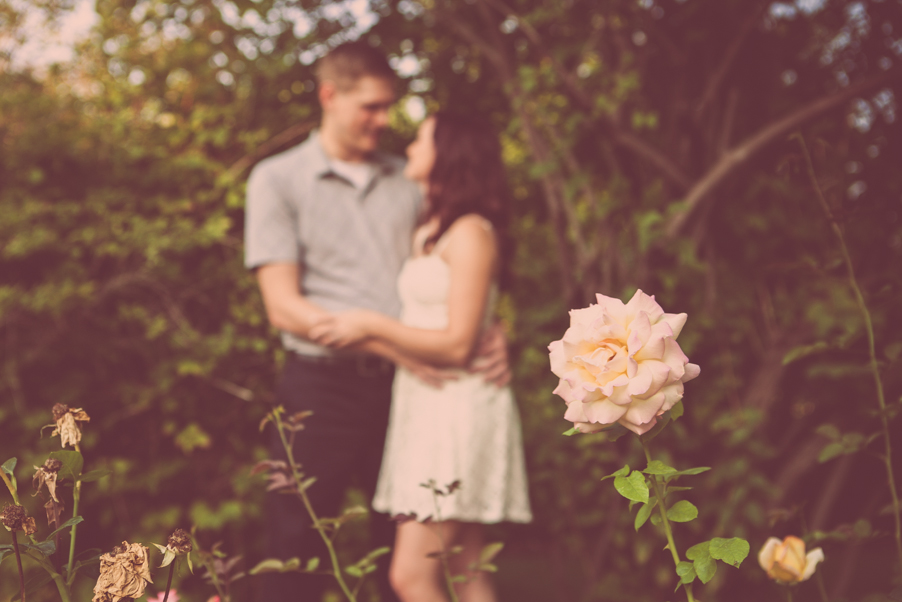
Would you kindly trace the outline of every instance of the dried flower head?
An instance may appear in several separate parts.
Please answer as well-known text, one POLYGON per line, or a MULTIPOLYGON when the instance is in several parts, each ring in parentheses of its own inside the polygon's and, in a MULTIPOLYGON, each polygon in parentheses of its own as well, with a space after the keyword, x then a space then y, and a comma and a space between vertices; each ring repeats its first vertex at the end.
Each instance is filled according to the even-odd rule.
POLYGON ((77 409, 71 409, 65 404, 55 404, 52 409, 52 412, 56 425, 50 436, 60 435, 62 447, 72 446, 75 447, 81 440, 81 430, 76 422, 87 422, 91 419, 81 408, 77 409))
POLYGON ((0 514, 0 521, 7 530, 15 532, 22 529, 23 523, 27 517, 26 512, 24 507, 17 505, 7 505, 0 514))
MULTIPOLYGON (((177 528, 170 536, 165 547, 159 544, 154 544, 164 556, 160 568, 165 567, 172 563, 176 557, 189 554, 192 549, 192 542, 190 534, 183 529, 177 528)), ((188 557, 189 569, 191 566, 190 557, 188 557)))
POLYGON ((148 549, 140 544, 130 544, 124 542, 120 545, 115 547, 111 553, 102 555, 100 559, 100 574, 94 589, 94 596, 91 602, 115 602, 126 601, 139 598, 143 596, 147 584, 152 583, 149 567, 148 549))
POLYGON ((33 477, 33 486, 35 490, 33 496, 38 494, 42 487, 46 485, 48 491, 53 501, 59 502, 56 492, 56 485, 59 471, 62 466, 62 462, 58 459, 50 458, 40 467, 34 466, 36 471, 33 477))
POLYGON ((36 532, 36 524, 34 518, 28 516, 24 507, 19 505, 7 505, 0 515, 0 521, 7 530, 12 532, 23 531, 26 535, 30 535, 36 532))

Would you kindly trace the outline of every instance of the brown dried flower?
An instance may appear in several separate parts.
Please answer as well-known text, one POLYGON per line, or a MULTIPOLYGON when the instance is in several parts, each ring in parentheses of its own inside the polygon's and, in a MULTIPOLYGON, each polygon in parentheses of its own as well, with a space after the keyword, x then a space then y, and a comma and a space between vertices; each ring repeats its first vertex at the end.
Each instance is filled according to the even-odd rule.
POLYGON ((65 404, 55 404, 52 409, 52 412, 56 426, 50 436, 55 436, 59 434, 61 438, 61 444, 64 448, 70 445, 74 447, 81 441, 81 431, 76 422, 87 422, 91 419, 81 408, 77 409, 71 409, 65 404))
POLYGON ((15 532, 22 529, 23 523, 27 515, 24 507, 17 505, 7 505, 0 514, 0 521, 7 530, 15 532))
POLYGON ((50 458, 40 467, 34 466, 36 471, 33 477, 33 486, 35 490, 34 496, 38 494, 43 486, 46 485, 48 491, 53 501, 59 502, 56 492, 56 485, 59 471, 62 466, 62 462, 58 459, 50 458))
POLYGON ((28 516, 24 507, 19 505, 7 505, 0 515, 0 521, 7 530, 12 532, 23 531, 26 535, 30 535, 36 532, 36 524, 34 518, 28 516))
MULTIPOLYGON (((177 528, 170 536, 165 547, 159 544, 154 544, 164 556, 160 568, 165 567, 172 563, 176 557, 189 554, 192 550, 192 542, 190 534, 183 529, 177 528)), ((188 558, 189 568, 191 568, 190 557, 188 558)))
POLYGON ((147 584, 152 583, 149 567, 148 549, 140 544, 130 544, 124 541, 120 546, 116 546, 111 553, 102 555, 100 559, 100 574, 94 589, 94 596, 91 602, 113 602, 128 601, 142 597, 147 584))

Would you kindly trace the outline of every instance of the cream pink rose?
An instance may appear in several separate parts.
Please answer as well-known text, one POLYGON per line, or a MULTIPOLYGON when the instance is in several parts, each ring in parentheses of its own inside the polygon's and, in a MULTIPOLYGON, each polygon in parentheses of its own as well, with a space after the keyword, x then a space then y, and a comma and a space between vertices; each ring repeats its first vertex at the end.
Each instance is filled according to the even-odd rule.
POLYGON ((561 340, 549 344, 551 371, 561 379, 554 393, 562 397, 568 406, 564 417, 582 432, 594 432, 617 422, 641 436, 657 423, 657 417, 675 405, 683 396, 683 383, 696 377, 700 371, 698 366, 689 362, 676 340, 687 318, 686 314, 666 314, 652 296, 638 290, 628 303, 598 294, 597 303, 585 308, 570 311, 571 324, 561 340))

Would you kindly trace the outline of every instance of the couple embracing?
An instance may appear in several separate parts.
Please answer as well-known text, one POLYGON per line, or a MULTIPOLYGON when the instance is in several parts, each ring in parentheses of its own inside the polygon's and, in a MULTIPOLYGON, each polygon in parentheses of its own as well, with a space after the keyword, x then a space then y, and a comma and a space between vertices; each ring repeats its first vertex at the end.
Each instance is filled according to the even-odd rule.
MULTIPOLYGON (((383 54, 359 41, 336 46, 317 66, 318 97, 322 107, 322 125, 304 143, 260 163, 251 174, 247 187, 246 265, 255 271, 270 322, 281 331, 286 360, 275 400, 290 412, 313 410, 293 450, 306 474, 318 477, 308 493, 319 516, 336 516, 350 484, 372 496, 372 545, 393 545, 390 568, 378 571, 382 599, 409 602, 447 601, 440 562, 430 555, 442 544, 463 549, 450 559, 453 573, 467 576, 457 591, 464 602, 493 602, 496 598, 488 574, 467 572, 483 547, 483 524, 531 521, 518 413, 511 394, 504 337, 492 318, 498 283, 508 259, 507 230, 508 195, 498 138, 482 120, 449 112, 435 113, 424 120, 404 160, 378 151, 379 135, 387 128, 396 77, 383 54), (433 493, 420 485, 433 480, 440 488, 459 480, 461 487, 441 500, 441 523, 434 519, 433 493)), ((267 511, 270 554, 285 558, 323 556, 319 540, 295 497, 271 494, 267 511)), ((269 602, 319 602, 324 583, 311 575, 268 575, 262 598, 269 602)))

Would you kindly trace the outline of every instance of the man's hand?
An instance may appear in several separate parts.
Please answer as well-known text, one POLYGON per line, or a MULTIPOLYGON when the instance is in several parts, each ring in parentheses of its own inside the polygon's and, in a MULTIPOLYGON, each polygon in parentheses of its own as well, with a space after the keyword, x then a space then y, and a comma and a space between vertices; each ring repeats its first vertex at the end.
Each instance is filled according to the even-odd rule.
POLYGON ((455 370, 433 366, 402 355, 395 360, 397 364, 414 374, 418 379, 431 386, 437 388, 441 388, 446 382, 459 379, 455 370))
POLYGON ((509 384, 512 376, 509 361, 507 347, 507 338, 500 324, 495 323, 484 331, 476 348, 475 357, 468 368, 469 373, 481 373, 486 382, 501 387, 509 384))

